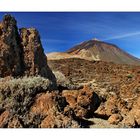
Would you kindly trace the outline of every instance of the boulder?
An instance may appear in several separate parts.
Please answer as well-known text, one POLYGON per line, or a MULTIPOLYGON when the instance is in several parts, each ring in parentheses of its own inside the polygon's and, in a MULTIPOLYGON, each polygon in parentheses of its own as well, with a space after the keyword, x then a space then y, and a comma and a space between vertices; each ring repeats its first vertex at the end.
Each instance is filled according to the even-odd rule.
POLYGON ((62 95, 67 98, 66 99, 69 104, 69 105, 74 111, 76 115, 77 116, 82 118, 83 117, 87 117, 92 116, 94 112, 98 107, 100 104, 100 100, 97 94, 91 89, 87 86, 84 86, 84 88, 79 90, 64 90, 62 94, 62 95))
POLYGON ((123 123, 125 126, 126 127, 139 127, 140 125, 140 97, 138 97, 136 101, 134 103, 131 110, 129 112, 123 121, 123 123))
POLYGON ((29 112, 33 115, 41 115, 44 119, 43 118, 39 127, 44 128, 76 128, 80 127, 77 121, 75 121, 73 117, 73 113, 70 113, 70 109, 69 111, 67 104, 64 100, 65 100, 64 97, 61 96, 56 93, 50 93, 52 94, 47 93, 45 94, 39 95, 36 100, 31 109, 31 112, 29 112))
POLYGON ((57 110, 53 108, 51 109, 50 109, 47 116, 41 123, 41 128, 80 128, 80 126, 77 121, 73 120, 73 118, 71 117, 66 116, 63 114, 57 111, 55 111, 57 110))
POLYGON ((128 113, 129 110, 126 104, 126 102, 119 97, 115 95, 110 96, 104 103, 101 103, 101 104, 97 110, 96 109, 95 113, 102 116, 110 117, 111 115, 120 113, 123 117, 124 116, 128 113))
POLYGON ((120 121, 122 121, 123 118, 122 117, 120 114, 113 114, 109 117, 108 122, 111 124, 117 125, 120 121))
POLYGON ((9 111, 4 111, 0 116, 0 128, 1 128, 5 126, 8 120, 10 114, 9 111))

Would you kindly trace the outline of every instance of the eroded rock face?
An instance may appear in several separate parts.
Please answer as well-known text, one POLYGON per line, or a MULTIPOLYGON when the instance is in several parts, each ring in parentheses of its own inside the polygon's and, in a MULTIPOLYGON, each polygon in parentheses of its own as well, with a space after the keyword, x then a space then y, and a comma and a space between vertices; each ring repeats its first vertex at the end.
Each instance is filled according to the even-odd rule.
POLYGON ((31 76, 38 75, 47 76, 47 64, 46 55, 45 57, 44 51, 42 47, 39 34, 37 30, 33 28, 25 29, 27 28, 22 28, 21 30, 20 28, 21 45, 22 45, 23 53, 24 69, 25 76, 26 75, 31 76))
POLYGON ((19 36, 17 27, 17 23, 14 17, 13 17, 9 15, 5 15, 2 22, 0 24, 0 77, 11 76, 13 76, 20 75, 22 70, 21 60, 20 56, 21 52, 20 47, 19 36))
POLYGON ((40 75, 44 77, 46 77, 52 80, 53 79, 54 80, 55 78, 52 73, 47 64, 47 60, 40 40, 40 36, 38 31, 36 29, 32 28, 27 28, 29 29, 23 28, 18 31, 17 23, 15 19, 15 18, 10 15, 5 15, 2 22, 0 24, 0 77, 12 76, 16 77, 17 76, 35 76, 40 75))

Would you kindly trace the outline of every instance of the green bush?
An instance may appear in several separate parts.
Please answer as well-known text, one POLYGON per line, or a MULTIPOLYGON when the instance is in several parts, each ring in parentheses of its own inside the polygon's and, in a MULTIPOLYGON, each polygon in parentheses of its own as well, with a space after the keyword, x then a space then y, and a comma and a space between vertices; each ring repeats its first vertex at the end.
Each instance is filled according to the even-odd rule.
POLYGON ((128 78, 133 78, 133 75, 132 74, 128 74, 127 77, 128 78))

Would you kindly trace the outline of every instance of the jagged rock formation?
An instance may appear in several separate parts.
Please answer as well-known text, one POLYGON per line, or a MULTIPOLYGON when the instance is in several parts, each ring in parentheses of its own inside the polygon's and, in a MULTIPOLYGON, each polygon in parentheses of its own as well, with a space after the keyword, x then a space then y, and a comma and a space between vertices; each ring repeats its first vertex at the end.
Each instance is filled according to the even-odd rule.
POLYGON ((15 19, 9 15, 5 15, 2 22, 0 24, 0 77, 3 77, 11 75, 17 75, 21 74, 21 60, 20 53, 21 55, 20 41, 19 43, 20 38, 18 33, 17 24, 15 19))
POLYGON ((33 28, 25 29, 27 28, 23 28, 21 29, 20 30, 21 46, 22 46, 23 54, 24 70, 25 75, 31 76, 40 74, 44 76, 47 74, 47 64, 46 57, 44 53, 44 51, 42 47, 39 34, 37 30, 33 28))
POLYGON ((15 18, 10 15, 5 15, 2 22, 0 24, 0 77, 11 76, 21 76, 25 75, 30 76, 35 76, 39 75, 52 78, 53 77, 51 71, 47 65, 47 62, 46 57, 44 53, 43 47, 42 47, 39 34, 37 30, 33 28, 29 28, 29 29, 24 28, 20 29, 18 34, 18 32, 17 23, 15 19, 15 18))

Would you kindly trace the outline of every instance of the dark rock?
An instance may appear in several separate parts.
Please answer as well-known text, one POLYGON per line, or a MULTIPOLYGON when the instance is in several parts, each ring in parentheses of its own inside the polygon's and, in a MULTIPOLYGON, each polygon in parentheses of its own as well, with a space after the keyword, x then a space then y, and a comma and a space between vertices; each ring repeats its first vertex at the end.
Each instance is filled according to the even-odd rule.
POLYGON ((17 27, 15 18, 10 15, 5 15, 2 22, 0 24, 0 57, 0 77, 10 76, 14 76, 22 74, 21 73, 21 61, 20 54, 21 52, 19 40, 19 36, 17 27))

